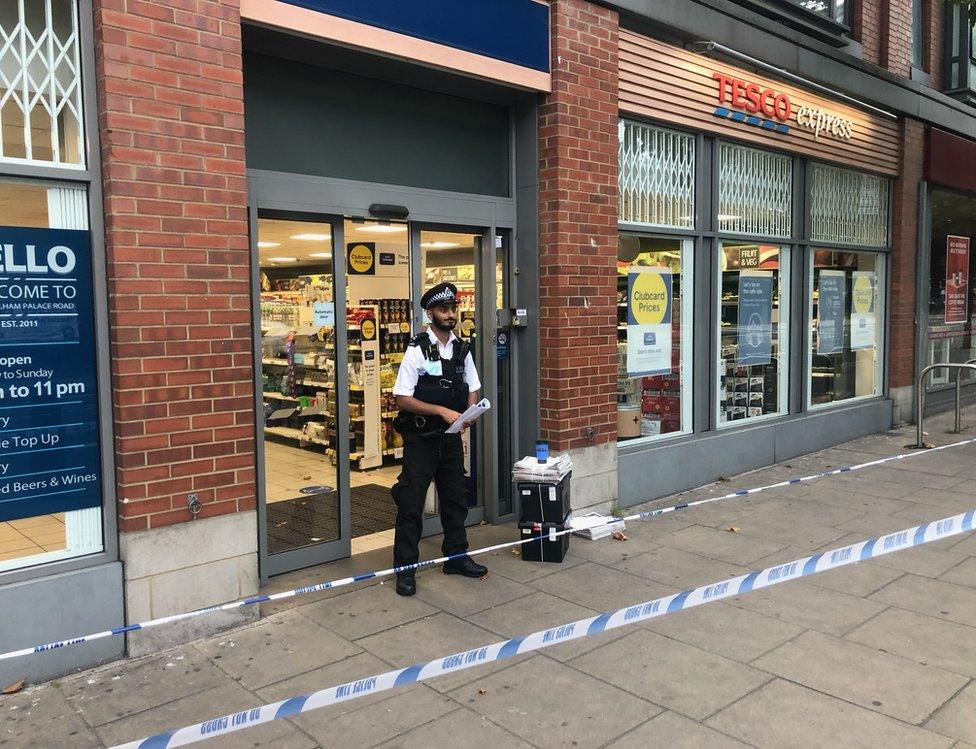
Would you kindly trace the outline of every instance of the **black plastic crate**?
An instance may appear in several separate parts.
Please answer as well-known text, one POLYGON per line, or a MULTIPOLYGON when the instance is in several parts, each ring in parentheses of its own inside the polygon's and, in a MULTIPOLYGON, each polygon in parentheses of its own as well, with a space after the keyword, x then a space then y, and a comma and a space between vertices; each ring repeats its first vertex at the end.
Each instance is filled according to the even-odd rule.
POLYGON ((571 480, 572 472, 558 482, 541 483, 524 481, 516 481, 516 495, 519 500, 520 513, 519 518, 520 523, 562 523, 571 510, 571 480))
POLYGON ((521 545, 521 558, 526 561, 561 563, 568 551, 570 534, 566 533, 551 540, 547 537, 551 530, 558 532, 563 530, 565 518, 563 522, 555 523, 544 523, 524 522, 518 523, 520 539, 543 536, 540 540, 532 541, 521 545))

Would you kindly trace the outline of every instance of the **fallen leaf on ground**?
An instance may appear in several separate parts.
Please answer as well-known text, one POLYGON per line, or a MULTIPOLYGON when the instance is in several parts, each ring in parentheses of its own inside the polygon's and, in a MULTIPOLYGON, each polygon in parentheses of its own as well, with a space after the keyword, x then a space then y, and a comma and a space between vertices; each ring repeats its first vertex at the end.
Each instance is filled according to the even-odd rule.
POLYGON ((487 690, 483 688, 482 688, 478 690, 478 694, 484 696, 487 692, 487 690))
POLYGON ((304 477, 303 475, 303 480, 309 480, 313 477, 310 475, 305 475, 304 477))
POLYGON ((619 541, 626 541, 629 539, 624 532, 620 531, 616 531, 612 533, 612 538, 619 541))
POLYGON ((739 527, 733 526, 728 526, 727 531, 734 533, 739 533, 740 531, 739 527))
POLYGON ((520 551, 517 549, 512 549, 512 554, 516 556, 518 556, 520 555, 520 551))
POLYGON ((23 689, 25 683, 23 679, 9 685, 2 690, 2 694, 6 695, 10 695, 15 694, 19 692, 23 689))

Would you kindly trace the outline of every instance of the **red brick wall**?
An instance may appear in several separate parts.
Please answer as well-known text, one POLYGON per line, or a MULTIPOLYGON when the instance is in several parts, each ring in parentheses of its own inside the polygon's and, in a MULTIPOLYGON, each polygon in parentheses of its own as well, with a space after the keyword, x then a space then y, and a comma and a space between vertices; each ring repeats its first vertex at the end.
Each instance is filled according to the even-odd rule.
POLYGON ((941 91, 943 87, 944 72, 943 67, 944 63, 945 23, 945 14, 946 10, 944 0, 930 0, 927 5, 926 21, 928 37, 928 43, 926 51, 927 71, 930 75, 932 87, 941 91))
POLYGON ((117 483, 121 531, 134 531, 190 520, 186 495, 196 491, 204 505, 201 518, 254 508, 255 470, 249 267, 239 3, 235 0, 95 0, 98 108, 104 188, 117 483))
POLYGON ((543 433, 559 450, 616 440, 616 308, 618 104, 617 100, 618 14, 581 0, 554 0, 551 12, 553 92, 543 99, 540 109, 540 247, 541 423, 543 433))
MULTIPOLYGON (((863 0, 853 6, 852 34, 862 45, 864 59, 881 66, 894 73, 905 76, 910 76, 912 0, 863 0)), ((945 12, 945 0, 917 0, 924 3, 923 15, 926 40, 923 56, 923 69, 931 75, 931 87, 941 91, 943 85, 943 56, 945 12)))
POLYGON ((890 387, 913 386, 914 375, 917 253, 918 227, 918 186, 923 177, 924 127, 920 122, 905 118, 901 123, 901 149, 902 159, 900 176, 894 183, 892 201, 892 251, 891 274, 891 332, 888 359, 890 366, 890 387))
POLYGON ((864 60, 879 65, 881 57, 881 49, 882 7, 886 0, 861 0, 853 5, 852 22, 852 28, 853 36, 862 44, 864 60))
POLYGON ((881 57, 880 64, 891 72, 904 76, 910 76, 911 56, 912 0, 884 0, 882 11, 881 40, 881 57))

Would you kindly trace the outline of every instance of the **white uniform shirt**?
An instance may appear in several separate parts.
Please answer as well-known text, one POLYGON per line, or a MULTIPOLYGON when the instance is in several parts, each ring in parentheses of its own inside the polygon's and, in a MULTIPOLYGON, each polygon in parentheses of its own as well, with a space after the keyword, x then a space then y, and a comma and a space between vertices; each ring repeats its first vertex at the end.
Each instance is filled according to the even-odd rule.
MULTIPOLYGON (((401 363, 393 390, 394 396, 413 396, 420 376, 424 371, 424 363, 425 357, 421 346, 408 346, 401 363)), ((481 383, 470 351, 464 361, 464 381, 467 385, 469 392, 475 392, 481 388, 481 383)), ((452 332, 447 344, 443 346, 429 328, 427 334, 432 342, 436 344, 439 354, 442 359, 450 360, 453 355, 453 342, 459 340, 452 332)))

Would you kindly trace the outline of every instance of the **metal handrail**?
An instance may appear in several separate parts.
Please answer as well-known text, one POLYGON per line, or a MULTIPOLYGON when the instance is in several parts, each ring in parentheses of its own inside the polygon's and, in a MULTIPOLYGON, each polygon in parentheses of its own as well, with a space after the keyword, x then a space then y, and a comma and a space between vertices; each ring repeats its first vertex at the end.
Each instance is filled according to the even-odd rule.
MULTIPOLYGON (((962 430, 961 425, 961 408, 960 408, 962 392, 962 374, 961 372, 957 375, 956 382, 956 414, 955 433, 959 434, 962 430)), ((976 364, 976 357, 965 362, 966 365, 971 365, 976 364)))
MULTIPOLYGON (((923 442, 923 419, 925 392, 924 384, 926 376, 932 371, 939 368, 976 371, 976 360, 971 360, 965 363, 937 363, 926 366, 921 372, 917 384, 917 436, 916 443, 910 447, 920 449, 932 447, 932 445, 923 442)), ((956 384, 955 433, 961 432, 961 400, 962 384, 961 371, 957 375, 956 384)))

